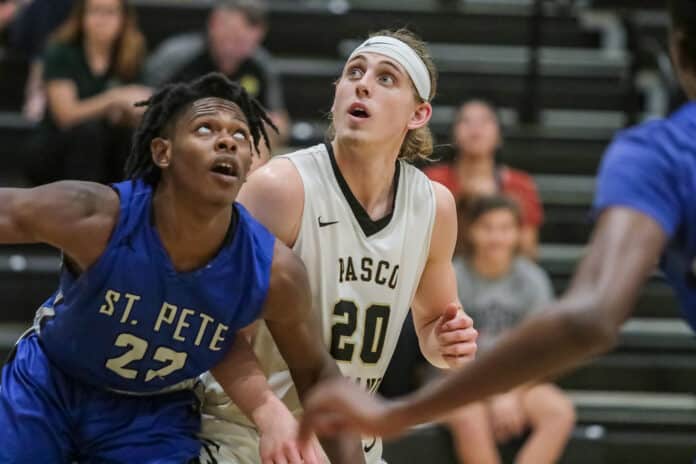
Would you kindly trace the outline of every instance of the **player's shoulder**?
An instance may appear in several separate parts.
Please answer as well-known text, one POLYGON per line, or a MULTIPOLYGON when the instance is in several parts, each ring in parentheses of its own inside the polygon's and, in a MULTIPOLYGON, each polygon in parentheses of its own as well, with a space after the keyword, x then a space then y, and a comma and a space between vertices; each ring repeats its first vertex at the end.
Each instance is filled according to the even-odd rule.
POLYGON ((696 103, 688 103, 677 110, 668 117, 651 120, 645 122, 618 132, 608 149, 608 155, 620 154, 626 151, 640 152, 642 157, 667 158, 677 161, 682 160, 693 160, 696 153, 696 147, 693 143, 693 132, 696 128, 696 103))
POLYGON ((287 159, 293 162, 297 162, 301 160, 314 159, 319 159, 323 158, 329 160, 327 145, 325 143, 315 144, 315 145, 300 149, 277 157, 276 159, 287 159))
POLYGON ((274 195, 287 195, 296 190, 302 187, 302 180, 294 163, 287 156, 274 157, 273 159, 252 173, 249 177, 248 181, 249 187, 274 195))
POLYGON ((435 202, 435 206, 438 212, 443 212, 456 211, 456 204, 454 196, 450 190, 446 186, 439 182, 426 178, 427 183, 430 187, 435 202))
POLYGON ((674 182, 681 176, 696 170, 696 147, 693 143, 690 133, 696 129, 696 124, 689 130, 681 110, 668 118, 650 121, 638 125, 619 132, 605 151, 599 171, 600 179, 613 182, 618 174, 633 177, 640 176, 647 176, 655 180, 662 179, 664 183, 674 182))
POLYGON ((54 204, 57 210, 72 213, 84 217, 99 215, 112 218, 118 218, 121 201, 120 196, 115 189, 105 185, 93 182, 65 180, 49 184, 32 189, 45 200, 54 204))
POLYGON ((332 170, 331 163, 331 158, 326 144, 322 143, 275 157, 272 161, 276 163, 273 167, 270 162, 267 165, 269 169, 274 170, 280 175, 287 175, 292 176, 292 180, 306 188, 311 190, 312 186, 325 180, 327 174, 332 170))
POLYGON ((250 176, 238 195, 237 200, 260 222, 279 238, 286 243, 294 242, 304 207, 305 192, 302 178, 293 162, 286 157, 277 157, 258 169, 250 176))

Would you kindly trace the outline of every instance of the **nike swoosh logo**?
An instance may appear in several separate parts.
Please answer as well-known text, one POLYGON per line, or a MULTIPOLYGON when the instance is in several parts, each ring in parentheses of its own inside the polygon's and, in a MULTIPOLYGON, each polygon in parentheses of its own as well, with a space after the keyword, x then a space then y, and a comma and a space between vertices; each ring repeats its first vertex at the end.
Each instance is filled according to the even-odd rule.
POLYGON ((372 442, 368 445, 363 445, 363 449, 365 453, 369 453, 374 447, 376 445, 376 441, 377 441, 376 437, 373 437, 372 442))
POLYGON ((319 227, 325 227, 331 225, 336 224, 340 221, 336 221, 322 222, 321 217, 319 217, 318 220, 319 227))

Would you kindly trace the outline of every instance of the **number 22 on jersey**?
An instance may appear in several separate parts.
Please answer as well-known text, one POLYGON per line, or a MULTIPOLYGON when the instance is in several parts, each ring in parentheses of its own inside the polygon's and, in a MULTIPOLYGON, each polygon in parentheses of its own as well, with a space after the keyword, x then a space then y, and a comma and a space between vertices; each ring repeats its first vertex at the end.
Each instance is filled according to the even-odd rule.
MULTIPOLYGON (((126 366, 132 362, 142 360, 145 356, 148 346, 148 341, 127 333, 122 333, 115 339, 114 346, 129 348, 126 352, 119 356, 108 359, 105 364, 106 367, 122 377, 129 379, 135 379, 138 374, 137 370, 126 366)), ((164 363, 164 366, 156 370, 149 368, 145 374, 145 381, 148 382, 157 377, 164 377, 184 367, 187 357, 187 353, 182 352, 178 352, 163 346, 158 347, 153 356, 154 360, 164 363)))

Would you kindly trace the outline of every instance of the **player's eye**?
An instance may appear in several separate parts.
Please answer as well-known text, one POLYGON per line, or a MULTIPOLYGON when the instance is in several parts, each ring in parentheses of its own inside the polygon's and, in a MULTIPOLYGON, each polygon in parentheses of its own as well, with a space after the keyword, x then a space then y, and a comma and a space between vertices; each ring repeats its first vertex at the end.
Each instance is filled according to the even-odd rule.
POLYGON ((196 133, 200 135, 208 135, 212 133, 212 130, 210 126, 206 123, 199 125, 196 129, 196 133))
POLYGON ((390 86, 395 84, 396 81, 394 77, 390 74, 383 74, 379 77, 379 81, 382 83, 390 86))
POLYGON ((359 79, 363 74, 363 70, 356 66, 352 66, 354 67, 349 68, 347 72, 347 76, 352 79, 359 79))
POLYGON ((237 139, 238 140, 247 140, 247 136, 246 132, 242 130, 239 130, 233 133, 233 138, 237 139))

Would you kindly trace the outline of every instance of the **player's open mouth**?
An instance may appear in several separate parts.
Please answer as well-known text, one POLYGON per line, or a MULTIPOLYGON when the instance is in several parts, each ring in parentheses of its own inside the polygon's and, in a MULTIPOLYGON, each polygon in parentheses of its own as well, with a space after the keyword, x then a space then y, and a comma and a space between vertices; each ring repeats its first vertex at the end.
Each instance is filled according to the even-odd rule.
POLYGON ((367 118, 370 116, 369 113, 364 105, 359 103, 354 103, 349 107, 348 112, 351 116, 358 118, 367 118))
POLYGON ((238 173, 237 174, 237 169, 234 163, 224 162, 218 162, 213 165, 212 172, 223 176, 230 177, 236 177, 238 173))

